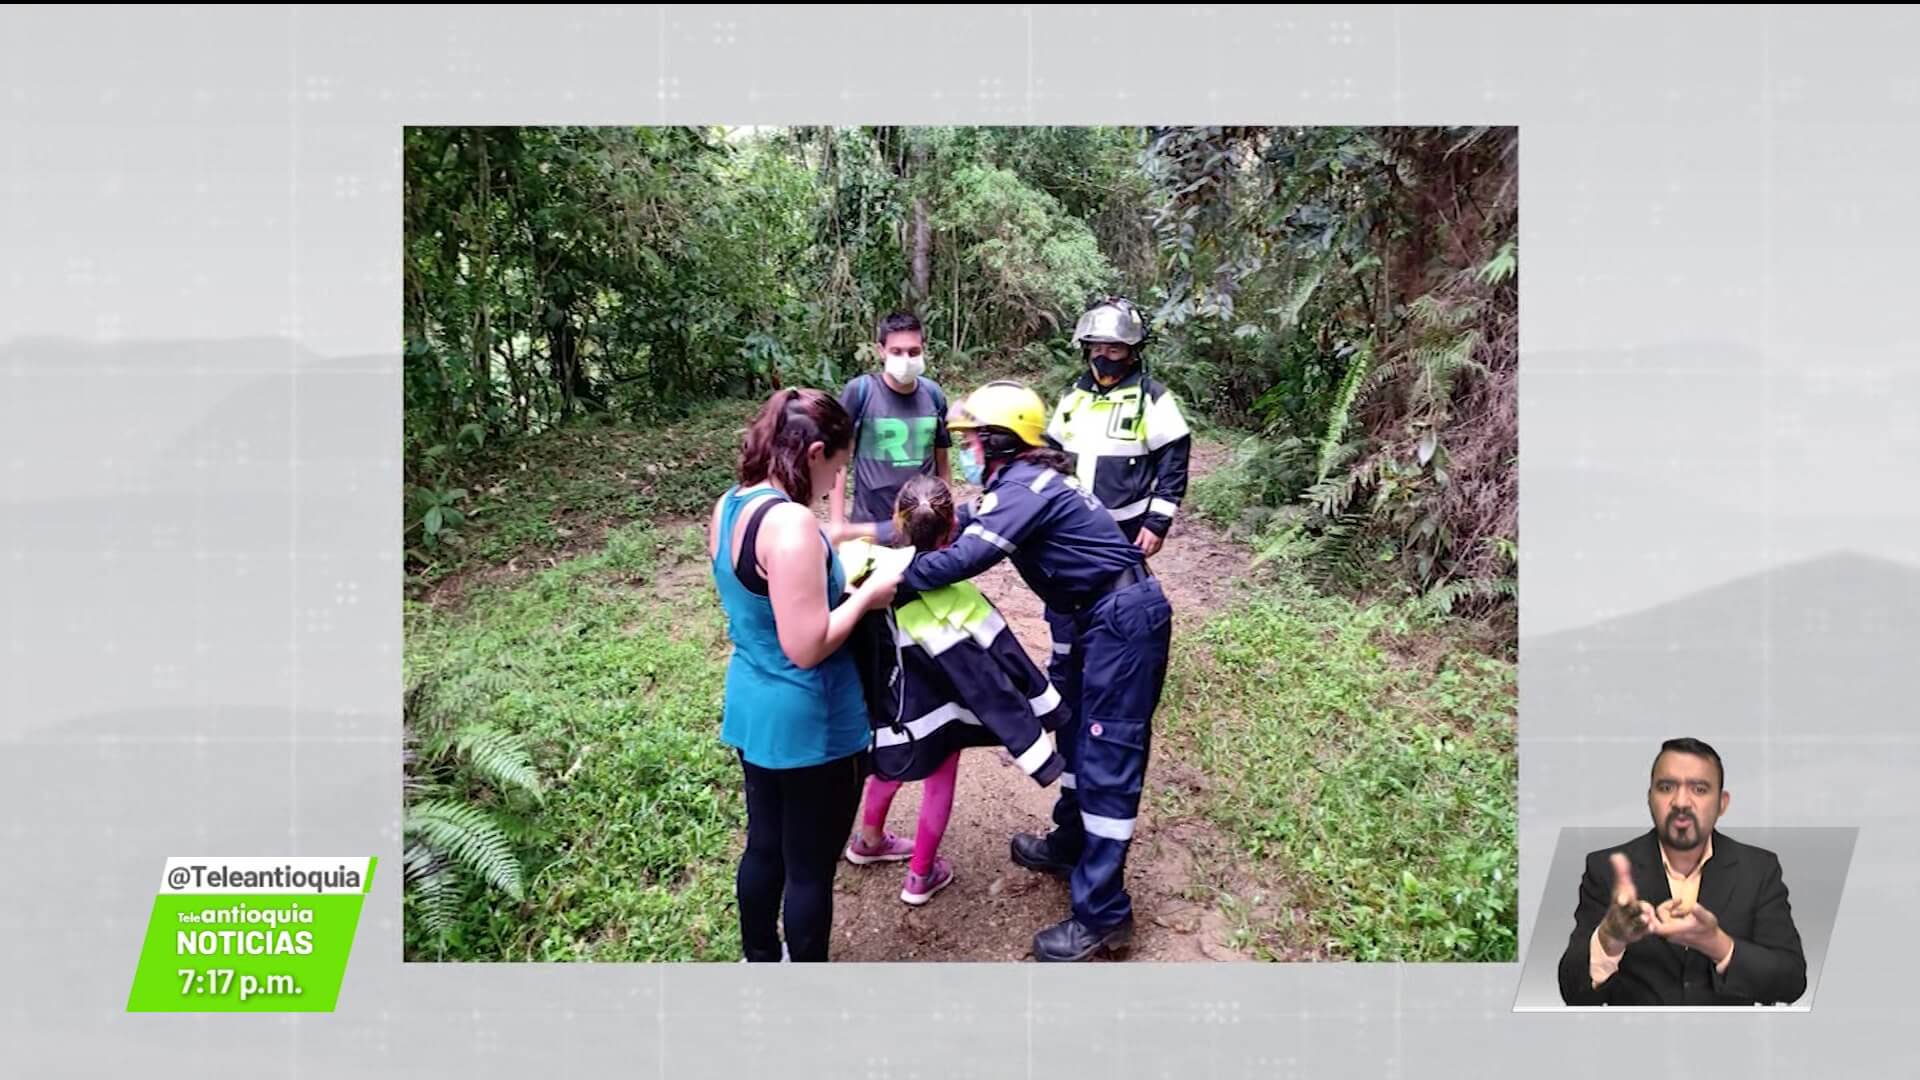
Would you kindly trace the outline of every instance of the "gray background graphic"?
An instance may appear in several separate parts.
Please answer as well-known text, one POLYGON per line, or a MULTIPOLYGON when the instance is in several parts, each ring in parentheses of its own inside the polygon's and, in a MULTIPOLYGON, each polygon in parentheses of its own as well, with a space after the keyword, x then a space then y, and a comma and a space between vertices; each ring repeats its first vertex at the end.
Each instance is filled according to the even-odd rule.
MULTIPOLYGON (((1809 1009, 1815 1005, 1822 969, 1841 902, 1849 860, 1858 835, 1855 829, 1790 827, 1741 829, 1733 805, 1717 827, 1715 831, 1778 855, 1793 920, 1806 959, 1807 989, 1797 1001, 1773 1008, 1809 1009)), ((1649 816, 1644 827, 1623 823, 1619 827, 1568 829, 1560 833, 1546 881, 1545 896, 1525 960, 1515 1007, 1522 1010, 1567 1009, 1559 992, 1557 964, 1571 938, 1586 854, 1623 845, 1653 827, 1649 816)))
POLYGON ((999 7, 906 10, 748 7, 58 9, 14 6, 0 14, 0 838, 0 1047, 18 1075, 379 1076, 941 1077, 1598 1076, 1700 1058, 1724 1075, 1920 1074, 1906 993, 1920 942, 1904 925, 1920 880, 1912 658, 1920 651, 1920 514, 1909 464, 1920 444, 1920 335, 1913 322, 1920 80, 1910 60, 1920 15, 1862 9, 999 7), (1646 767, 1660 738, 1696 734, 1722 750, 1744 826, 1859 826, 1858 842, 1813 1012, 1739 1017, 1513 1013, 1520 965, 1459 966, 669 967, 403 965, 399 959, 400 129, 405 123, 1516 123, 1522 128, 1522 386, 1521 939, 1566 906, 1545 876, 1560 829, 1641 820, 1646 767), (308 1016, 126 1015, 124 999, 164 858, 190 852, 241 855, 376 853, 385 863, 362 923, 336 1014, 308 1016))

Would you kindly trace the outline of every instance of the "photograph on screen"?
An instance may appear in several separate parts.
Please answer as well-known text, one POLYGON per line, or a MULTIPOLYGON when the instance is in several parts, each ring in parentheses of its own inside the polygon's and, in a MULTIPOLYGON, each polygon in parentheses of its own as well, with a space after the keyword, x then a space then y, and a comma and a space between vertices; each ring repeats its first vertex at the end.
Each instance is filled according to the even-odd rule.
POLYGON ((421 962, 1213 961, 1512 962, 1517 959, 1518 131, 1510 127, 1093 127, 543 126, 404 129, 404 957, 421 962))

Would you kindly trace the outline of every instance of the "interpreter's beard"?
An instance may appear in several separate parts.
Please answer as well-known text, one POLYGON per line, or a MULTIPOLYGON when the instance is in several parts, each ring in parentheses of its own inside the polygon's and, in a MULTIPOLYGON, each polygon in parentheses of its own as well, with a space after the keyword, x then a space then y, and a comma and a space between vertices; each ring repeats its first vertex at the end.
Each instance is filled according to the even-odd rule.
POLYGON ((1662 828, 1664 842, 1671 848, 1680 851, 1689 851, 1699 847, 1705 842, 1705 834, 1697 819, 1686 811, 1674 811, 1669 814, 1662 828))

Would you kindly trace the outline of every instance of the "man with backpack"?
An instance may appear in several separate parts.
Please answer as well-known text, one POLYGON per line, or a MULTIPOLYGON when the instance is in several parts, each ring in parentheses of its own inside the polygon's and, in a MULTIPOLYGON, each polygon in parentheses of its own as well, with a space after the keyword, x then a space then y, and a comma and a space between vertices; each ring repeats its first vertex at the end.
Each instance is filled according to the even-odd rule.
POLYGON ((882 359, 882 370, 860 374, 845 386, 839 400, 854 420, 853 503, 849 511, 843 476, 830 493, 829 512, 836 532, 842 522, 872 523, 877 542, 894 544, 892 520, 896 495, 909 477, 922 474, 948 479, 950 436, 946 426, 947 398, 939 387, 925 376, 924 328, 913 314, 898 310, 878 322, 875 339, 882 359))

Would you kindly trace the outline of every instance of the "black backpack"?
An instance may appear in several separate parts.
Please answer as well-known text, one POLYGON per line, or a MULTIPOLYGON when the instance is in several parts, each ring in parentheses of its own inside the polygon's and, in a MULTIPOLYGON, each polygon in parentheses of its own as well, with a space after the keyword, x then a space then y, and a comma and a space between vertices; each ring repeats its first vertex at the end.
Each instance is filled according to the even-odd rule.
MULTIPOLYGON (((853 403, 850 411, 856 431, 856 446, 858 439, 857 432, 872 396, 871 383, 881 378, 878 373, 868 372, 852 382, 849 388, 853 396, 853 403)), ((931 380, 922 377, 935 403, 939 418, 944 423, 948 408, 948 402, 943 390, 931 380)))
MULTIPOLYGON (((901 681, 904 676, 897 644, 891 609, 867 612, 856 624, 845 645, 853 658, 860 682, 872 732, 887 730, 906 736, 909 749, 916 740, 900 715, 904 693, 901 681)), ((879 755, 872 755, 874 773, 883 780, 897 780, 902 777, 889 775, 878 765, 879 755)), ((906 758, 911 766, 910 753, 906 758)))

